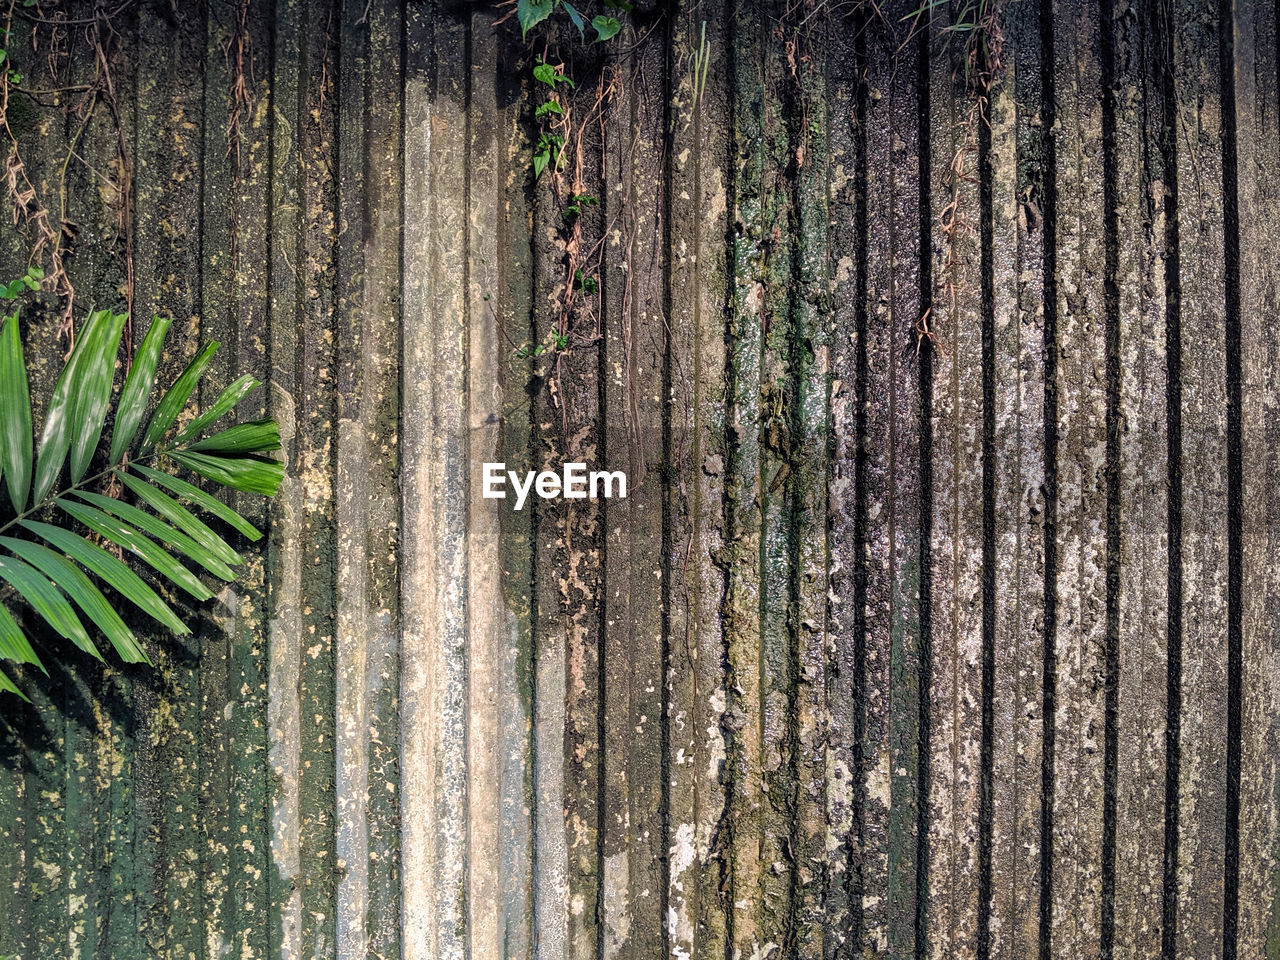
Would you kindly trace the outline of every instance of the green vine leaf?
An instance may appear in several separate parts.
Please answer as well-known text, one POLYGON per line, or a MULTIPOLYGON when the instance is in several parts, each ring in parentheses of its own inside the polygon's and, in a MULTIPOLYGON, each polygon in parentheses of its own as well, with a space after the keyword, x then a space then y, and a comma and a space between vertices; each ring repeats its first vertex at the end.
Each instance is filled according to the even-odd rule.
POLYGON ((555 0, 518 0, 517 7, 517 15, 522 31, 522 36, 526 37, 530 29, 548 18, 554 9, 555 0))
POLYGON ((592 21, 592 26, 596 30, 597 36, 596 42, 606 41, 618 34, 621 29, 621 23, 617 18, 600 15, 596 15, 592 21))
POLYGON ((585 42, 585 22, 583 16, 566 0, 562 0, 562 4, 566 12, 569 16, 573 24, 577 29, 579 33, 581 42, 585 42))
POLYGON ((553 66, 540 60, 533 68, 533 77, 538 81, 554 88, 556 79, 556 73, 553 66))

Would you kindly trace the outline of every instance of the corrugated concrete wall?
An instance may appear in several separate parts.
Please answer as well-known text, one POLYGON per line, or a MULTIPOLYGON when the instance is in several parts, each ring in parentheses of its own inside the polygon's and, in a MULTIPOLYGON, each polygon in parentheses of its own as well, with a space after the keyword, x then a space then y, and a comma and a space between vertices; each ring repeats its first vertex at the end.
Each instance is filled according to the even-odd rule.
MULTIPOLYGON (((27 677, 35 708, 6 703, 0 725, 0 951, 33 958, 888 958, 1280 958, 1280 408, 1277 244, 1280 230, 1280 126, 1275 5, 1194 0, 1013 0, 1003 9, 1004 57, 980 115, 962 70, 964 5, 910 35, 911 3, 762 5, 711 0, 637 10, 611 45, 522 43, 507 9, 443 0, 56 3, 10 6, 9 60, 26 74, 6 112, 32 183, 66 233, 76 300, 172 314, 185 334, 165 362, 174 370, 202 337, 226 343, 215 380, 250 371, 272 384, 262 403, 286 433, 290 477, 274 504, 238 503, 272 531, 245 578, 199 611, 194 638, 152 637, 158 671, 98 670, 69 653, 53 678, 27 677), (500 460, 520 471, 572 459, 628 471, 627 500, 535 503, 523 511, 479 496, 479 463, 500 460), (568 53, 578 121, 559 189, 534 176, 534 56, 568 53), (570 192, 600 198, 566 220, 570 192)), ((45 383, 61 347, 48 314, 26 330, 45 383)), ((17 274, 32 240, 3 216, 2 247, 17 274)))

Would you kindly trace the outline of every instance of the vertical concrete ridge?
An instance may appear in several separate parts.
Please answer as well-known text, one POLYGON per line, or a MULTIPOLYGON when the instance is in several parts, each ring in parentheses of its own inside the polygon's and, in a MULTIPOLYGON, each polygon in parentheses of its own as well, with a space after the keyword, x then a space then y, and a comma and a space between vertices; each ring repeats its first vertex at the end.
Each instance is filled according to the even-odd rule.
POLYGON ((952 20, 939 10, 927 29, 935 54, 929 58, 931 131, 930 143, 932 287, 926 324, 933 331, 932 468, 932 649, 929 691, 931 704, 928 875, 928 928, 924 939, 931 957, 973 960, 980 948, 980 826, 992 817, 979 818, 979 801, 985 790, 982 762, 981 709, 995 698, 984 695, 982 668, 985 645, 982 595, 988 572, 981 534, 984 529, 984 480, 989 470, 983 458, 984 371, 995 366, 984 355, 984 296, 981 282, 986 236, 979 186, 987 177, 979 150, 980 120, 965 84, 954 47, 940 53, 952 20))
POLYGON ((1280 753, 1280 701, 1272 674, 1278 663, 1274 613, 1277 600, 1277 481, 1280 471, 1275 421, 1277 333, 1261 318, 1275 308, 1280 288, 1266 252, 1275 240, 1275 212, 1280 205, 1280 181, 1276 173, 1277 23, 1276 10, 1247 4, 1235 9, 1230 30, 1235 77, 1234 89, 1224 89, 1224 195, 1232 191, 1231 152, 1236 151, 1235 204, 1224 196, 1227 234, 1228 463, 1238 475, 1228 474, 1228 521, 1241 542, 1228 545, 1233 599, 1240 604, 1239 651, 1229 638, 1228 683, 1229 693, 1228 736, 1238 728, 1239 744, 1229 740, 1224 956, 1280 957, 1280 821, 1274 806, 1280 796, 1277 757, 1280 753), (1232 293, 1232 253, 1239 257, 1238 295, 1232 293), (1234 951, 1231 947, 1233 892, 1238 910, 1234 951), (1231 215, 1237 213, 1238 245, 1233 246, 1231 215), (1232 792, 1238 763, 1238 797, 1232 792), (1239 362, 1238 385, 1232 367, 1239 362), (1238 821, 1238 837, 1231 836, 1238 821))
POLYGON ((401 730, 403 907, 404 941, 409 956, 463 959, 469 948, 469 767, 468 708, 471 665, 468 519, 471 494, 469 364, 470 311, 468 173, 470 168, 468 23, 435 4, 417 7, 408 26, 406 56, 412 66, 404 81, 405 225, 403 252, 405 287, 400 417, 404 434, 401 505, 404 526, 400 586, 404 615, 401 640, 401 730))
POLYGON ((1044 704, 1048 506, 1046 395, 1048 301, 1046 295, 1047 188, 1053 175, 1047 159, 1042 126, 1050 122, 1043 102, 1039 8, 1020 3, 1007 8, 1002 25, 1005 32, 1005 71, 997 76, 991 92, 986 160, 991 222, 993 416, 995 592, 994 657, 991 758, 992 810, 988 940, 989 956, 1005 959, 1042 956, 1040 914, 1044 845, 1041 833, 1044 753, 1044 704))
POLYGON ((759 511, 762 493, 759 397, 762 384, 761 363, 765 268, 764 174, 762 26, 752 4, 735 1, 730 19, 731 97, 732 110, 730 212, 732 231, 731 273, 733 280, 728 326, 727 427, 730 441, 726 469, 728 568, 726 603, 727 777, 730 797, 725 826, 730 867, 727 886, 730 908, 727 948, 731 956, 764 956, 781 946, 769 938, 762 914, 762 872, 772 866, 764 861, 761 790, 763 767, 760 589, 762 545, 759 511))
POLYGON ((1060 353, 1058 373, 1060 446, 1057 451, 1059 541, 1062 565, 1057 594, 1057 669, 1053 826, 1054 838, 1052 894, 1052 957, 1073 956, 1096 949, 1102 941, 1102 892, 1107 599, 1106 540, 1107 480, 1106 408, 1105 239, 1101 205, 1095 202, 1103 179, 1102 124, 1101 25, 1089 9, 1066 2, 1054 5, 1054 68, 1057 74, 1055 155, 1059 209, 1053 241, 1058 249, 1056 341, 1047 347, 1060 353))
POLYGON ((399 952, 400 930, 398 807, 398 694, 400 502, 398 497, 401 250, 401 24, 399 4, 348 2, 338 14, 338 296, 336 488, 337 566, 336 712, 337 938, 339 958, 399 952))
POLYGON ((666 645, 665 602, 668 598, 670 569, 664 551, 664 436, 671 405, 663 390, 670 325, 665 303, 666 238, 666 60, 659 44, 639 48, 606 67, 615 92, 602 122, 600 191, 605 233, 600 262, 603 347, 601 377, 603 443, 592 464, 627 470, 628 485, 626 501, 602 500, 603 549, 601 649, 602 785, 599 798, 602 958, 644 958, 666 954, 667 896, 663 859, 669 840, 663 813, 670 786, 663 751, 666 645))
POLYGON ((725 319, 731 280, 725 238, 728 231, 729 130, 712 119, 728 108, 727 27, 725 5, 685 4, 672 21, 668 60, 671 87, 668 114, 666 214, 668 259, 667 433, 665 437, 668 595, 665 691, 667 802, 665 938, 669 955, 677 960, 726 955, 728 904, 722 885, 729 867, 722 820, 727 803, 725 722, 727 699, 723 661, 726 521, 725 494, 727 455, 726 399, 720 386, 726 367, 725 319))
POLYGON ((1161 950, 1162 913, 1147 908, 1162 885, 1165 824, 1168 622, 1169 516, 1166 324, 1169 302, 1165 291, 1168 205, 1164 163, 1158 152, 1164 105, 1152 44, 1158 41, 1141 9, 1123 2, 1111 5, 1108 30, 1111 150, 1113 324, 1107 353, 1113 382, 1109 455, 1112 459, 1109 577, 1115 578, 1111 668, 1117 672, 1107 769, 1115 829, 1110 838, 1113 859, 1112 956, 1157 959, 1161 950))

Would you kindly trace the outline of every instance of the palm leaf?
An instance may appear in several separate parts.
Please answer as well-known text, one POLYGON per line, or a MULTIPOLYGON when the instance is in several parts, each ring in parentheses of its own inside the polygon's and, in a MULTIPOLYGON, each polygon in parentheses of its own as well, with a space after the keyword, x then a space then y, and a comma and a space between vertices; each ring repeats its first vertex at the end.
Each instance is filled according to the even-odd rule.
MULTIPOLYGON (((31 405, 16 314, 0 325, 0 475, 7 483, 12 514, 0 513, 0 578, 16 599, 0 595, 0 658, 45 669, 13 612, 14 604, 27 605, 54 630, 86 652, 102 657, 85 624, 95 627, 126 663, 151 662, 122 614, 132 608, 179 635, 192 632, 173 609, 122 557, 145 562, 158 581, 203 601, 215 594, 196 571, 230 582, 243 558, 198 513, 205 513, 254 541, 262 534, 218 498, 169 471, 180 466, 215 483, 246 493, 273 494, 282 482, 285 466, 268 455, 280 449, 280 431, 273 420, 255 420, 233 425, 203 439, 200 433, 234 409, 260 381, 243 375, 219 394, 218 399, 165 442, 219 346, 215 342, 200 350, 161 398, 139 440, 170 320, 154 317, 120 389, 104 471, 88 477, 88 469, 102 446, 102 430, 109 415, 116 356, 125 316, 99 310, 89 316, 51 394, 34 463, 32 459, 31 405), (66 470, 70 483, 55 497, 49 496, 66 470), (118 498, 117 493, 132 494, 132 503, 118 498)), ((0 668, 0 690, 23 696, 15 680, 0 668)))
MULTIPOLYGON (((214 596, 197 571, 231 582, 243 557, 197 513, 205 513, 253 541, 263 535, 231 508, 200 487, 168 471, 182 467, 212 482, 243 492, 273 494, 283 480, 284 464, 268 456, 281 447, 278 425, 270 419, 234 424, 202 440, 200 433, 231 411, 260 382, 252 376, 240 377, 166 442, 218 345, 203 347, 164 393, 138 442, 170 320, 157 317, 152 321, 121 388, 104 470, 90 477, 89 469, 103 444, 102 430, 110 412, 116 355, 125 318, 107 310, 90 315, 50 397, 34 464, 32 460, 31 404, 16 314, 0 326, 0 475, 7 483, 12 514, 0 513, 0 579, 16 598, 0 597, 0 659, 44 668, 12 610, 17 602, 32 609, 59 634, 96 657, 102 656, 84 624, 93 625, 125 662, 150 662, 122 613, 133 608, 178 635, 191 632, 174 610, 122 557, 145 562, 159 582, 180 589, 199 602, 214 596), (70 482, 56 497, 49 497, 65 470, 70 482)), ((23 695, 16 681, 0 669, 0 691, 23 695)))
POLYGON ((149 425, 139 452, 144 455, 151 451, 177 419, 208 364, 219 347, 218 342, 212 342, 205 347, 187 366, 162 399, 149 425))
POLYGON ((40 504, 50 491, 62 470, 70 449, 73 462, 74 483, 81 478, 100 434, 114 367, 114 357, 124 319, 107 311, 93 312, 83 329, 73 351, 56 384, 46 415, 36 464, 34 502, 40 504))
POLYGON ((175 633, 186 634, 191 631, 165 602, 135 573, 118 558, 67 529, 38 521, 23 521, 22 526, 62 551, 114 589, 132 604, 175 633))
POLYGON ((215 422, 237 405, 247 394, 262 384, 251 375, 244 375, 235 381, 225 389, 213 405, 195 418, 175 436, 174 443, 180 444, 197 435, 207 426, 215 422))
MULTIPOLYGON (((66 593, 109 639, 119 656, 127 662, 142 662, 145 657, 135 637, 116 611, 82 570, 63 556, 38 543, 7 537, 0 537, 0 544, 39 570, 66 593)), ((91 652, 98 656, 96 648, 91 652)))
POLYGON ((260 540, 263 534, 241 517, 232 509, 203 490, 175 476, 138 464, 132 464, 130 468, 155 483, 164 487, 177 496, 187 500, 226 523, 252 541, 260 540))
POLYGON ((268 452, 280 449, 281 442, 277 425, 271 420, 259 420, 236 425, 207 438, 199 440, 189 445, 189 450, 196 451, 213 452, 226 455, 233 454, 254 454, 268 452))
POLYGON ((25 509, 30 490, 32 463, 32 430, 29 394, 17 313, 7 317, 0 333, 0 465, 14 510, 20 512, 25 509))
POLYGON ((270 496, 275 494, 283 478, 283 464, 275 460, 250 456, 242 457, 222 457, 187 451, 171 451, 170 456, 177 462, 205 478, 240 491, 270 496))
POLYGON ((155 516, 117 499, 85 491, 77 491, 76 496, 106 513, 114 514, 118 519, 132 525, 140 531, 178 550, 216 576, 225 581, 235 580, 235 574, 226 564, 202 548, 192 539, 155 516))
POLYGON ((83 477, 100 440, 108 408, 114 372, 114 362, 126 316, 108 313, 96 330, 97 336, 86 348, 86 353, 72 393, 72 411, 69 425, 70 441, 70 470, 72 483, 78 483, 83 477))
MULTIPOLYGON (((153 486, 123 471, 118 471, 116 477, 142 501, 200 545, 205 550, 228 565, 237 565, 243 562, 243 558, 206 524, 171 497, 153 486)), ((222 507, 220 501, 212 501, 222 507)))
POLYGON ((28 703, 30 703, 29 699, 13 682, 1 669, 0 672, 0 692, 8 692, 16 695, 28 703))
POLYGON ((171 319, 157 316, 153 320, 135 356, 119 400, 109 457, 111 464, 119 463, 132 444, 146 409, 150 392, 154 384, 155 373, 165 337, 171 324, 171 319))
POLYGON ((0 579, 7 581, 40 616, 57 632, 83 649, 96 651, 78 618, 66 597, 32 566, 14 557, 0 557, 0 579))
POLYGON ((20 663, 34 664, 43 671, 44 669, 25 635, 5 606, 0 605, 0 657, 20 663))
POLYGON ((135 529, 98 509, 73 502, 65 498, 59 498, 56 502, 59 507, 96 533, 143 560, 163 576, 179 586, 197 600, 206 600, 213 596, 212 592, 192 573, 161 547, 135 529))

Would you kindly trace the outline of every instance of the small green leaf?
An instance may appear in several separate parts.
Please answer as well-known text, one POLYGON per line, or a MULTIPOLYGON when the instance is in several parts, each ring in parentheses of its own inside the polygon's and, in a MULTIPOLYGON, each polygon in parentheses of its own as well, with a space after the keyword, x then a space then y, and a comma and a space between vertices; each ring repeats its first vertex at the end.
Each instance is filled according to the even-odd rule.
POLYGON ((99 510, 61 497, 56 502, 59 507, 95 532, 140 558, 158 572, 198 600, 206 600, 213 596, 212 592, 190 571, 165 550, 135 529, 99 510))
POLYGON ((255 457, 222 457, 188 451, 172 451, 172 459, 205 478, 240 491, 271 496, 275 494, 283 478, 283 464, 277 460, 255 457))
POLYGON ((553 65, 540 61, 533 67, 533 77, 538 81, 554 88, 556 79, 556 73, 553 65))
POLYGON ((118 464, 132 444, 147 407, 149 396, 154 384, 155 372, 165 336, 171 324, 171 318, 155 316, 135 356, 117 404, 117 412, 109 456, 111 465, 118 464))
POLYGON ((103 580, 141 610, 177 634, 190 634, 190 630, 172 610, 144 581, 119 559, 68 530, 42 522, 28 520, 22 522, 22 526, 68 555, 103 580))
POLYGON ((544 148, 533 155, 533 163, 535 175, 535 179, 540 177, 548 164, 550 157, 550 151, 544 148))
POLYGON ((132 464, 130 469, 195 505, 226 523, 254 542, 262 538, 262 533, 232 509, 203 490, 177 477, 152 468, 137 464, 132 464))
POLYGON ((558 102, 554 100, 547 100, 536 108, 535 113, 535 119, 540 118, 547 114, 553 113, 562 116, 564 111, 558 102))
POLYGON ((5 319, 0 335, 0 469, 7 484, 10 500, 17 514, 25 511, 30 488, 32 461, 32 428, 29 393, 17 312, 5 319))
POLYGON ((165 394, 153 416, 149 425, 139 452, 143 455, 149 453, 162 438, 176 420, 179 414, 185 406, 198 381, 220 344, 215 341, 208 344, 188 365, 165 394))
POLYGON ((518 0, 517 7, 517 15, 522 31, 522 36, 526 36, 530 29, 550 16, 554 8, 554 0, 518 0))
POLYGON ((592 25, 597 34, 597 42, 606 41, 615 36, 621 29, 621 23, 617 18, 598 15, 592 19, 592 25))
POLYGON ((244 375, 225 388, 213 405, 200 414, 178 433, 173 441, 176 446, 197 435, 207 426, 215 422, 232 409, 249 393, 262 384, 253 375, 244 375))
POLYGON ((585 22, 583 16, 566 0, 562 0, 562 4, 566 12, 569 16, 573 24, 577 29, 580 35, 580 40, 585 43, 585 22))
POLYGON ((281 443, 278 424, 272 418, 238 424, 209 437, 202 439, 190 445, 188 449, 197 451, 214 452, 225 454, 253 454, 270 452, 280 449, 281 443))

